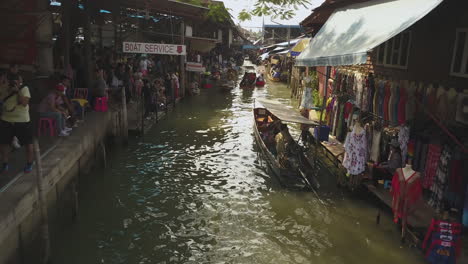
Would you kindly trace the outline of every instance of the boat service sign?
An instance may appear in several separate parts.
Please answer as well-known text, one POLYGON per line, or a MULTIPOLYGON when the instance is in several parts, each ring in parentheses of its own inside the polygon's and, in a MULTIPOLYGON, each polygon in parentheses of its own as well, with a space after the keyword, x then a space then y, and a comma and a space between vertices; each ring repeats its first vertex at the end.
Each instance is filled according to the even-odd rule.
POLYGON ((130 42, 123 42, 123 53, 134 53, 151 54, 174 55, 186 55, 186 46, 184 45, 165 44, 153 43, 130 42))

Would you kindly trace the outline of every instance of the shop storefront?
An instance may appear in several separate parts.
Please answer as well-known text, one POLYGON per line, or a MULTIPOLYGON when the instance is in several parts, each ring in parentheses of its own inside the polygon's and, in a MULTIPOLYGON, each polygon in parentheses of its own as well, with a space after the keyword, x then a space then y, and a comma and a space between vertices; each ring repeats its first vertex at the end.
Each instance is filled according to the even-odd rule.
MULTIPOLYGON (((411 37, 420 33, 412 26, 439 6, 442 0, 382 1, 373 1, 337 9, 312 41, 309 47, 297 58, 296 67, 312 67, 328 89, 322 89, 325 104, 321 115, 325 133, 329 134, 330 140, 320 143, 339 161, 339 166, 344 172, 340 178, 340 183, 355 190, 365 187, 393 210, 395 223, 401 226, 403 238, 410 236, 423 245, 429 261, 443 251, 449 259, 455 259, 460 248, 460 225, 468 218, 467 187, 468 164, 467 105, 467 95, 464 90, 446 85, 441 81, 411 79, 411 63, 416 64, 409 53, 411 37), (444 230, 454 235, 441 240, 441 226, 449 226, 444 230), (426 243, 422 243, 427 231, 426 243), (337 42, 341 45, 329 45, 337 42), (398 13, 398 17, 390 15, 398 13)), ((434 66, 419 62, 417 66, 429 68, 434 66)))

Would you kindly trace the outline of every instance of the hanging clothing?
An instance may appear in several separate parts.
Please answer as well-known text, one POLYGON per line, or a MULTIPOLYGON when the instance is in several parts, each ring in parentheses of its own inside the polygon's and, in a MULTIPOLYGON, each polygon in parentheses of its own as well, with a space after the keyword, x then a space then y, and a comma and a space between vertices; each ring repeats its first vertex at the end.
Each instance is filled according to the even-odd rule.
POLYGON ((425 173, 423 181, 423 187, 426 189, 430 189, 433 184, 434 178, 436 174, 438 165, 440 158, 442 150, 441 146, 440 145, 430 144, 428 148, 428 152, 425 167, 425 173))
POLYGON ((428 91, 426 94, 426 101, 424 105, 427 110, 433 114, 436 114, 437 110, 437 89, 435 89, 431 84, 429 89, 428 87, 428 91))
POLYGON ((336 136, 337 140, 342 142, 345 138, 345 136, 346 130, 345 132, 346 127, 344 115, 344 105, 343 103, 340 107, 338 119, 336 136))
POLYGON ((468 227, 468 185, 466 188, 465 194, 465 198, 463 210, 463 225, 466 227, 468 227))
POLYGON ((386 92, 385 94, 386 81, 382 80, 381 80, 379 84, 378 99, 378 115, 383 118, 385 119, 384 116, 384 108, 385 100, 386 92))
POLYGON ((449 108, 448 104, 448 100, 447 95, 445 91, 442 91, 440 95, 438 96, 437 101, 437 116, 442 124, 447 124, 449 119, 448 114, 449 108))
POLYGON ((416 108, 416 104, 415 100, 417 100, 416 95, 415 97, 416 85, 414 82, 412 82, 409 87, 406 91, 407 91, 406 109, 405 114, 406 120, 413 120, 413 119, 415 115, 416 108))
POLYGON ((380 88, 379 90, 380 81, 376 79, 374 81, 374 89, 373 106, 373 113, 378 116, 380 116, 379 113, 379 94, 380 88))
POLYGON ((389 81, 388 80, 385 84, 385 88, 384 92, 385 94, 383 104, 383 116, 384 120, 389 121, 389 103, 391 95, 391 82, 389 81))
POLYGON ((343 161, 343 165, 347 170, 348 173, 352 175, 358 175, 365 171, 367 158, 367 147, 366 130, 360 127, 355 126, 352 132, 348 134, 344 147, 345 147, 345 155, 343 161))
POLYGON ((307 109, 312 109, 314 105, 312 94, 312 88, 310 87, 305 87, 304 92, 301 99, 301 107, 307 109))
POLYGON ((432 193, 428 203, 435 209, 443 209, 444 194, 447 188, 448 184, 449 163, 452 157, 452 152, 451 147, 445 146, 440 156, 440 159, 438 163, 437 170, 435 176, 434 181, 430 189, 432 193))
POLYGON ((404 164, 405 165, 407 160, 408 146, 409 139, 410 135, 410 130, 408 126, 400 126, 400 128, 398 136, 398 141, 400 145, 401 154, 402 158, 402 164, 404 164))
POLYGON ((455 120, 456 115, 457 103, 458 94, 454 88, 451 88, 447 93, 447 101, 448 105, 447 114, 447 122, 450 123, 454 122, 455 120))
POLYGON ((462 153, 458 149, 453 152, 452 160, 450 161, 449 168, 448 187, 445 196, 447 201, 452 208, 460 208, 464 205, 460 202, 462 202, 463 196, 463 188, 464 184, 463 179, 463 162, 461 158, 462 153))
POLYGON ((460 223, 456 223, 432 219, 431 223, 426 234, 422 245, 422 249, 427 251, 425 255, 429 263, 434 264, 456 264, 456 259, 460 256, 461 250, 461 238, 462 227, 460 223))
POLYGON ((356 106, 361 109, 362 109, 363 90, 363 84, 362 77, 360 74, 356 74, 354 78, 354 88, 356 96, 356 106))
POLYGON ((392 108, 391 112, 392 118, 392 124, 397 125, 398 123, 398 108, 400 100, 400 89, 401 85, 400 82, 395 82, 393 88, 392 93, 393 97, 391 102, 392 104, 392 108))
POLYGON ((407 217, 407 214, 410 208, 411 208, 421 199, 422 195, 422 187, 420 173, 412 170, 398 168, 395 172, 392 179, 392 210, 394 214, 394 222, 397 223, 399 219, 407 217))
POLYGON ((368 97, 367 101, 368 103, 367 111, 375 113, 374 105, 375 101, 374 99, 375 95, 375 80, 372 74, 368 77, 367 81, 368 93, 367 91, 368 97))
POLYGON ((395 82, 391 82, 390 89, 390 96, 388 102, 388 120, 391 125, 395 124, 394 115, 395 98, 397 97, 396 91, 397 89, 398 84, 395 82))
POLYGON ((380 163, 380 147, 381 135, 382 131, 381 130, 374 127, 373 132, 372 140, 372 144, 370 154, 370 160, 371 160, 375 163, 380 163))
POLYGON ((400 86, 400 97, 397 108, 397 112, 398 124, 401 125, 405 124, 406 122, 406 115, 407 95, 407 91, 406 93, 407 85, 407 81, 402 81, 401 85, 400 86))

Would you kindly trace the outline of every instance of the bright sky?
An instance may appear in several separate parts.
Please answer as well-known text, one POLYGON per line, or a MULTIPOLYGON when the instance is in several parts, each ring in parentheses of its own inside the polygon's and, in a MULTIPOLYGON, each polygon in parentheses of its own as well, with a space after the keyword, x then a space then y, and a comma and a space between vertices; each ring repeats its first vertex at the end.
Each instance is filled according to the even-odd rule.
MULTIPOLYGON (((292 20, 282 21, 277 19, 273 20, 281 24, 290 25, 297 25, 306 17, 311 14, 311 10, 316 7, 320 5, 325 0, 309 0, 311 4, 308 9, 302 8, 295 11, 295 16, 292 20)), ((256 0, 222 0, 227 8, 231 9, 231 13, 234 17, 236 23, 240 23, 237 18, 240 11, 244 9, 251 10, 256 0)), ((251 21, 241 22, 240 25, 246 29, 259 30, 262 26, 262 17, 253 17, 251 21)), ((265 17, 265 24, 273 24, 270 17, 265 17)))

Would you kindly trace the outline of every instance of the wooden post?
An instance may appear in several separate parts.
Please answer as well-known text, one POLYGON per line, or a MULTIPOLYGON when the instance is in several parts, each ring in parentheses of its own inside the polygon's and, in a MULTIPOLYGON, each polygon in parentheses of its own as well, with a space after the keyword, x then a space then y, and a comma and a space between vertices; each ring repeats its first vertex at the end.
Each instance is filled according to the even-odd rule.
MULTIPOLYGON (((179 80, 180 91, 181 97, 185 97, 186 91, 186 77, 185 66, 186 56, 184 55, 185 56, 180 56, 180 82, 179 80)), ((185 23, 182 19, 181 24, 181 45, 185 45, 185 23)))
POLYGON ((33 139, 33 146, 35 155, 36 169, 36 180, 38 195, 38 199, 40 208, 41 222, 41 237, 44 244, 44 255, 41 263, 48 263, 50 258, 50 238, 48 222, 48 214, 46 201, 44 187, 44 181, 42 171, 42 163, 39 145, 37 138, 33 139))
POLYGON ((84 31, 84 39, 85 61, 85 76, 86 86, 90 88, 91 88, 92 78, 92 63, 91 36, 91 22, 90 18, 91 10, 90 1, 93 1, 91 0, 86 0, 85 2, 84 31))
POLYGON ((64 33, 63 31, 64 45, 64 70, 66 74, 70 66, 70 58, 71 50, 70 52, 71 47, 70 24, 71 11, 70 13, 70 1, 64 1, 63 18, 63 27, 64 33))
POLYGON ((121 134, 122 132, 122 138, 123 144, 127 144, 128 142, 128 127, 127 108, 126 99, 125 88, 123 88, 121 89, 122 99, 122 121, 121 119, 122 124, 122 128, 121 134))

